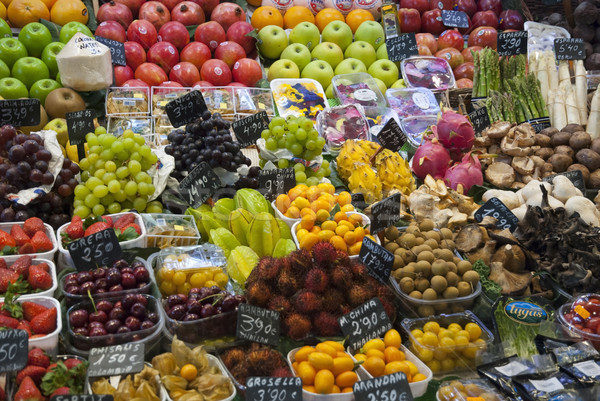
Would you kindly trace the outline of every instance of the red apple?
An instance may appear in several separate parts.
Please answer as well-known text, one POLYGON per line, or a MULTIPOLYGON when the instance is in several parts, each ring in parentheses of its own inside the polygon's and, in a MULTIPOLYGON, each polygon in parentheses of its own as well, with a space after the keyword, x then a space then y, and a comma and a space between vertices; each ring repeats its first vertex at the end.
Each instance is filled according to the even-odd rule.
POLYGON ((132 68, 128 66, 124 66, 116 65, 114 68, 114 75, 115 85, 119 87, 124 85, 126 81, 134 79, 134 72, 132 68))
POLYGON ((416 36, 417 45, 422 46, 420 45, 425 46, 429 48, 431 53, 434 54, 438 49, 438 44, 434 36, 430 33, 417 33, 416 36))
POLYGON ((439 35, 446 29, 442 21, 441 10, 436 8, 437 9, 429 10, 422 14, 421 23, 421 30, 425 32, 430 33, 434 35, 439 35))
POLYGON ((247 87, 247 85, 245 85, 239 82, 232 82, 226 85, 228 87, 247 87))
POLYGON ((456 81, 456 87, 460 89, 461 88, 473 88, 473 81, 467 78, 461 78, 456 81))
POLYGON ((473 62, 473 56, 471 52, 475 52, 475 53, 483 49, 479 46, 469 46, 461 51, 462 56, 463 55, 465 62, 473 62))
POLYGON ((475 28, 482 26, 488 26, 492 27, 496 29, 498 28, 498 18, 496 14, 492 11, 488 10, 489 11, 478 11, 473 17, 472 22, 472 26, 475 28))
POLYGON ((154 44, 148 51, 147 54, 147 61, 158 65, 168 74, 173 67, 179 62, 179 54, 175 46, 169 42, 163 42, 165 41, 154 44))
POLYGON ((131 11, 134 19, 138 17, 138 13, 141 6, 146 0, 114 0, 115 2, 120 3, 126 5, 131 11))
POLYGON ((213 87, 214 85, 207 81, 199 81, 195 83, 194 82, 193 89, 198 89, 204 87, 213 87))
POLYGON ((238 4, 230 2, 222 2, 215 7, 211 14, 211 21, 215 21, 221 25, 226 32, 232 24, 238 21, 246 21, 246 15, 243 9, 238 4))
POLYGON ((173 21, 177 21, 181 23, 186 26, 197 25, 201 24, 205 22, 205 15, 203 10, 201 6, 191 1, 183 1, 176 6, 171 13, 171 17, 173 21))
POLYGON ((499 16, 499 24, 500 29, 505 30, 512 29, 519 30, 523 30, 524 25, 524 21, 522 15, 518 11, 509 9, 501 12, 499 16))
POLYGON ((153 89, 153 93, 156 94, 166 94, 174 92, 171 88, 183 88, 183 87, 180 83, 172 81, 164 81, 160 86, 153 89))
POLYGON ((502 1, 500 0, 481 0, 479 1, 478 2, 478 11, 485 11, 489 10, 494 11, 496 15, 499 15, 502 11, 502 1))
POLYGON ((204 63, 200 71, 202 79, 203 80, 207 81, 216 86, 224 86, 232 81, 232 76, 231 71, 225 62, 221 60, 216 59, 212 59, 204 63))
POLYGON ((130 79, 123 83, 122 87, 139 88, 149 88, 149 85, 145 82, 139 79, 130 79))
POLYGON ((435 9, 446 10, 452 10, 454 6, 454 1, 452 0, 429 0, 429 9, 431 10, 435 9))
POLYGON ((146 62, 139 66, 135 71, 135 78, 141 80, 145 82, 150 86, 158 86, 168 79, 167 75, 163 69, 157 65, 149 62, 146 62))
POLYGON ((229 68, 232 68, 236 61, 246 57, 244 50, 240 45, 235 42, 229 41, 224 42, 220 43, 214 53, 214 57, 223 61, 227 64, 229 68))
POLYGON ((495 28, 487 26, 483 26, 474 29, 469 36, 468 42, 468 46, 474 46, 489 47, 495 50, 497 47, 497 31, 495 28))
POLYGON ((190 87, 196 82, 200 80, 200 74, 198 70, 192 63, 186 62, 181 62, 175 65, 169 74, 169 79, 179 83, 186 87, 190 87))
POLYGON ((176 5, 182 1, 183 0, 159 0, 161 3, 167 7, 170 12, 176 5))
POLYGON ((160 29, 158 33, 158 40, 172 43, 180 52, 190 41, 189 33, 185 26, 181 23, 176 21, 170 21, 163 25, 160 29))
POLYGON ((143 19, 139 19, 141 20, 136 20, 131 23, 127 31, 127 40, 136 42, 143 46, 143 50, 148 50, 157 40, 157 31, 152 23, 143 19))
POLYGON ((247 22, 243 21, 239 21, 232 24, 226 33, 228 41, 232 41, 237 43, 242 46, 246 54, 250 53, 256 49, 256 39, 250 36, 245 36, 250 32, 252 32, 254 28, 247 22))
POLYGON ((219 43, 226 41, 226 35, 225 31, 222 26, 218 23, 214 21, 210 21, 202 24, 197 27, 194 36, 194 40, 203 43, 208 46, 211 51, 213 51, 218 47, 219 43))
POLYGON ((464 63, 453 69, 455 79, 467 78, 471 80, 473 80, 474 70, 474 63, 472 62, 464 62, 464 63))
POLYGON ((420 14, 423 14, 424 12, 429 10, 429 1, 427 0, 400 0, 400 8, 413 8, 418 10, 420 14))
POLYGON ((131 67, 135 71, 137 67, 146 61, 146 53, 142 45, 137 42, 128 41, 124 43, 125 50, 126 60, 127 65, 131 67))
POLYGON ((457 49, 450 47, 451 48, 446 48, 439 51, 435 53, 435 57, 446 59, 450 65, 451 68, 453 69, 457 67, 465 61, 461 53, 457 49))
POLYGON ((258 62, 252 59, 246 58, 242 58, 235 63, 232 70, 232 73, 234 81, 238 82, 250 87, 256 86, 256 83, 263 77, 262 70, 258 62))
POLYGON ((428 47, 424 45, 418 45, 418 54, 421 56, 431 56, 433 55, 429 47, 428 47))
POLYGON ((204 63, 212 58, 211 52, 209 48, 204 43, 200 42, 191 42, 181 51, 180 56, 180 60, 183 61, 190 62, 196 66, 199 71, 204 63))
POLYGON ((398 12, 398 18, 400 26, 401 33, 419 32, 421 28, 421 17, 417 9, 401 8, 398 12))
POLYGON ((158 32, 159 28, 170 20, 170 13, 167 7, 161 3, 157 1, 152 0, 144 3, 141 7, 139 11, 139 18, 151 22, 158 32))
POLYGON ((458 0, 457 3, 457 10, 465 12, 469 17, 473 16, 477 10, 477 6, 474 0, 458 0))
MULTIPOLYGON (((125 30, 133 20, 133 15, 131 10, 125 5, 114 1, 110 1, 110 2, 103 4, 98 10, 96 18, 97 22, 112 21, 117 21, 125 30)), ((97 34, 99 36, 103 36, 98 34, 97 34)))
POLYGON ((438 39, 438 49, 443 49, 451 47, 456 49, 461 52, 464 48, 464 39, 462 35, 456 30, 452 29, 448 29, 441 34, 438 39))
POLYGON ((126 42, 126 30, 116 21, 105 21, 99 24, 95 32, 95 35, 120 42, 126 42))

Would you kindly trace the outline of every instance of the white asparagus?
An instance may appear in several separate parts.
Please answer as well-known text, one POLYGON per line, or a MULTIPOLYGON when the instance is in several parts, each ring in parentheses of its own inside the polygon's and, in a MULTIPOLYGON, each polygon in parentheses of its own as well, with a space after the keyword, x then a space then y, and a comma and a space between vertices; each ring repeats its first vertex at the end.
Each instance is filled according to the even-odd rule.
POLYGON ((554 121, 553 126, 559 129, 564 128, 568 123, 566 112, 565 101, 565 95, 563 89, 558 89, 554 94, 553 113, 554 121))
POLYGON ((558 66, 559 85, 562 85, 564 81, 565 82, 571 83, 571 80, 569 66, 569 61, 565 60, 560 60, 558 66))
POLYGON ((541 58, 536 65, 538 68, 536 75, 540 83, 541 92, 543 100, 547 104, 549 103, 548 76, 547 64, 545 58, 541 58))
POLYGON ((559 83, 558 76, 558 72, 556 67, 556 63, 553 51, 546 51, 544 54, 546 61, 545 63, 548 71, 549 83, 549 90, 554 91, 558 90, 559 83))
POLYGON ((575 72, 575 82, 576 88, 575 90, 577 106, 579 110, 580 120, 580 124, 583 125, 587 124, 588 114, 587 103, 587 81, 586 70, 584 66, 583 60, 574 60, 575 72))
POLYGON ((548 111, 548 115, 551 123, 551 126, 556 127, 554 116, 554 112, 555 92, 553 91, 548 91, 547 95, 548 99, 546 103, 546 107, 548 111))
POLYGON ((587 124, 586 130, 590 135, 592 139, 600 138, 600 85, 594 93, 591 103, 590 112, 587 124))
POLYGON ((567 120, 568 124, 580 124, 579 113, 576 102, 573 89, 571 83, 566 81, 561 81, 560 87, 565 94, 564 100, 566 112, 567 120))

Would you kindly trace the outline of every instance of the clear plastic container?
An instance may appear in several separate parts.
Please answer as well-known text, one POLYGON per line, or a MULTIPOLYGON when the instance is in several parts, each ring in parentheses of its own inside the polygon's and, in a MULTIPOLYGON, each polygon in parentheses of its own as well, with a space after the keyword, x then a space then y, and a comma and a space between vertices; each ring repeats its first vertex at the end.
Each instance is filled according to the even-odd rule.
POLYGON ((557 318, 563 329, 567 334, 581 337, 590 341, 596 349, 600 350, 600 334, 592 333, 583 330, 590 319, 600 317, 600 294, 583 294, 572 298, 569 303, 565 303, 558 309, 557 318))
POLYGON ((565 29, 561 27, 530 21, 526 21, 524 24, 524 30, 528 32, 527 46, 528 56, 530 60, 534 57, 538 57, 543 51, 554 51, 554 40, 557 38, 571 38, 570 33, 565 29))
POLYGON ((147 145, 154 148, 155 143, 153 129, 153 118, 150 116, 136 116, 114 115, 108 115, 107 132, 117 137, 122 136, 125 130, 131 130, 136 134, 138 134, 144 137, 147 145))
POLYGON ((332 82, 335 93, 341 104, 359 104, 364 107, 386 107, 387 103, 376 82, 370 74, 362 72, 356 73, 337 75, 333 77, 332 82))
MULTIPOLYGON (((54 229, 48 224, 44 223, 45 231, 47 237, 52 241, 53 247, 50 251, 37 253, 28 254, 31 256, 37 258, 50 260, 54 260, 54 256, 58 248, 58 246, 54 229)), ((23 227, 24 223, 22 222, 10 222, 8 223, 0 223, 0 230, 5 231, 8 235, 13 225, 18 225, 23 227)), ((14 255, 0 256, 0 258, 5 260, 7 264, 11 263, 17 260, 17 259, 23 255, 18 254, 14 255)))
POLYGON ((165 106, 169 102, 185 95, 192 91, 192 88, 186 87, 159 87, 153 86, 151 89, 151 93, 152 115, 155 116, 162 115, 166 115, 165 106))
MULTIPOLYGON (((154 140, 157 145, 160 146, 169 144, 169 141, 167 139, 168 134, 175 129, 172 125, 167 115, 160 115, 158 116, 153 116, 154 140)), ((185 129, 185 126, 183 126, 178 129, 185 129)))
POLYGON ((318 113, 329 107, 325 93, 321 85, 318 81, 311 79, 274 79, 270 84, 274 99, 279 115, 285 118, 289 116, 305 116, 315 121, 318 113))
MULTIPOLYGON (((160 381, 160 379, 157 374, 157 380, 159 384, 159 392, 158 396, 160 399, 160 401, 166 401, 168 396, 166 390, 160 381)), ((127 374, 124 375, 107 377, 111 381, 111 385, 116 388, 120 382, 126 378, 129 375, 127 374)), ((102 378, 96 377, 91 379, 86 382, 86 390, 88 394, 94 394, 91 387, 92 383, 101 379, 102 378)), ((145 366, 152 367, 152 365, 148 362, 144 362, 145 366)), ((135 373, 130 375, 135 376, 135 373)))
POLYGON ((378 134, 388 121, 393 118, 400 125, 401 121, 396 112, 392 108, 386 107, 364 107, 364 113, 366 118, 369 125, 370 133, 375 140, 378 134))
POLYGON ((473 400, 498 401, 506 401, 506 398, 502 395, 491 385, 483 379, 458 379, 460 380, 446 381, 441 383, 436 395, 436 401, 469 401, 473 400))
POLYGON ((370 140, 369 126, 366 118, 364 115, 362 106, 358 104, 345 104, 343 105, 330 108, 322 111, 317 117, 317 129, 319 133, 326 141, 327 150, 332 154, 337 154, 345 141, 350 139, 365 140, 370 140))
POLYGON ((150 89, 146 87, 133 88, 119 87, 111 87, 107 89, 106 95, 105 106, 107 116, 113 114, 136 115, 141 116, 150 114, 150 110, 149 106, 150 102, 150 89))
POLYGON ((251 115, 262 111, 266 112, 268 116, 275 116, 274 107, 272 95, 270 90, 265 88, 254 88, 234 87, 234 106, 236 115, 241 114, 251 115))
MULTIPOLYGON (((172 336, 177 335, 177 338, 188 344, 197 345, 214 345, 216 341, 221 340, 222 346, 229 345, 234 342, 236 337, 237 309, 234 311, 226 312, 206 318, 190 321, 179 321, 169 318, 165 313, 165 330, 169 332, 172 336)), ((164 298, 163 300, 163 310, 164 308, 164 298)))
POLYGON ((209 111, 212 113, 220 113, 224 119, 233 120, 235 112, 234 89, 233 87, 203 87, 199 89, 202 94, 209 111))
POLYGON ((455 87, 455 78, 452 70, 447 60, 441 58, 430 56, 415 56, 403 60, 401 66, 402 75, 404 80, 408 87, 421 87, 436 91, 441 91, 453 88, 455 87))
MULTIPOLYGON (((35 299, 41 296, 53 297, 54 293, 58 286, 56 268, 55 263, 48 259, 36 258, 32 258, 32 265, 36 265, 42 263, 46 263, 49 267, 49 273, 52 279, 52 285, 49 289, 42 291, 33 293, 25 294, 21 294, 19 297, 20 300, 35 299)), ((6 263, 9 267, 15 262, 6 263)), ((0 294, 1 297, 5 294, 0 294)))
POLYGON ((434 115, 435 117, 440 112, 440 108, 435 96, 431 90, 424 88, 398 88, 394 89, 389 89, 386 92, 386 97, 391 108, 395 110, 399 117, 402 119, 412 116, 434 115))
POLYGON ((201 237, 193 217, 194 216, 188 215, 160 214, 141 214, 147 232, 145 244, 146 247, 157 247, 162 249, 175 246, 189 246, 199 244, 201 237))
POLYGON ((401 122, 401 126, 402 130, 406 135, 409 143, 416 149, 422 143, 423 139, 423 134, 433 125, 437 124, 437 115, 423 115, 421 116, 411 116, 403 118, 401 122))

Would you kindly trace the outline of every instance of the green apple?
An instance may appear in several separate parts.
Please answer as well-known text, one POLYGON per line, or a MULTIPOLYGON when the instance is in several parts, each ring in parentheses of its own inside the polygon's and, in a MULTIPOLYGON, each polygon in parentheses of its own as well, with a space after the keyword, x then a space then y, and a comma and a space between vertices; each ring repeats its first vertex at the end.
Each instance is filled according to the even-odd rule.
POLYGON ((10 69, 18 59, 25 57, 28 55, 26 47, 16 38, 2 38, 0 41, 0 60, 6 63, 6 64, 10 69))
POLYGON ((299 43, 305 45, 311 51, 319 44, 320 40, 320 33, 318 28, 315 24, 308 22, 302 22, 295 26, 291 31, 289 35, 290 43, 299 43))
POLYGON ((300 71, 297 65, 292 61, 288 59, 280 59, 273 63, 269 68, 267 77, 270 82, 274 79, 281 78, 298 79, 300 76, 300 71))
POLYGON ((49 70, 42 60, 34 57, 25 57, 16 61, 12 68, 12 77, 18 79, 26 85, 29 90, 34 83, 42 79, 49 79, 49 70))
POLYGON ((334 70, 338 64, 344 60, 344 55, 341 49, 337 44, 330 42, 322 42, 313 49, 311 53, 313 60, 321 60, 327 62, 334 70))
POLYGON ((0 18, 0 38, 8 37, 12 37, 13 36, 12 31, 6 20, 0 18))
POLYGON ((380 46, 385 44, 385 34, 383 28, 380 23, 373 21, 364 21, 357 29, 354 36, 355 41, 364 41, 369 43, 377 50, 380 46))
POLYGON ((322 42, 331 42, 335 43, 344 51, 352 42, 352 31, 350 27, 344 22, 337 20, 331 22, 323 29, 322 34, 322 42))
POLYGON ((384 82, 380 79, 373 77, 374 80, 378 86, 382 94, 385 95, 387 88, 384 82))
POLYGON ((279 59, 282 52, 288 45, 288 38, 283 28, 275 25, 268 25, 261 29, 258 34, 258 48, 260 53, 265 57, 269 59, 279 59))
POLYGON ((47 95, 55 89, 62 87, 57 81, 50 79, 42 79, 35 82, 31 87, 29 91, 30 97, 39 99, 42 105, 44 104, 46 99, 47 95))
POLYGON ((18 37, 19 41, 23 43, 28 51, 28 55, 34 57, 40 57, 45 47, 52 42, 52 36, 48 28, 39 22, 32 22, 23 27, 19 33, 18 37))
POLYGON ((404 80, 405 79, 399 79, 391 85, 391 88, 406 88, 406 86, 404 80))
POLYGON ((0 78, 3 78, 10 77, 10 69, 1 59, 0 61, 0 78))
POLYGON ((60 84, 62 85, 61 76, 60 78, 60 73, 59 71, 56 75, 56 76, 55 80, 60 84))
POLYGON ((392 61, 388 60, 376 60, 368 69, 368 73, 374 77, 379 79, 383 81, 387 88, 391 87, 391 85, 399 79, 399 71, 397 66, 392 61))
POLYGON ((56 77, 58 73, 58 68, 56 60, 56 57, 64 47, 66 45, 61 42, 52 42, 45 47, 42 52, 41 58, 48 68, 50 72, 50 77, 56 77))
POLYGON ((384 45, 385 46, 380 46, 376 51, 376 55, 378 60, 381 59, 388 59, 387 47, 384 45))
POLYGON ((65 147, 68 140, 68 130, 65 118, 55 118, 46 124, 43 128, 45 130, 51 130, 56 131, 58 143, 65 147))
POLYGON ((15 78, 8 77, 0 79, 0 96, 4 99, 14 99, 25 98, 29 97, 27 88, 24 83, 15 78))
POLYGON ((287 59, 295 63, 299 70, 300 71, 312 60, 311 53, 307 46, 300 43, 292 43, 284 49, 280 56, 280 59, 287 59))
POLYGON ((330 84, 327 88, 325 92, 325 94, 328 99, 332 99, 336 97, 333 88, 333 84, 330 84))
POLYGON ((94 36, 90 30, 87 26, 79 22, 71 21, 66 24, 62 27, 60 31, 59 38, 61 42, 66 44, 78 31, 90 37, 94 38, 94 36))
POLYGON ((347 48, 344 53, 345 58, 353 58, 361 60, 365 65, 368 68, 373 62, 377 60, 376 51, 370 43, 363 41, 356 41, 351 44, 347 48))
POLYGON ((337 65, 335 69, 335 75, 347 74, 363 72, 365 73, 367 72, 367 68, 364 63, 360 60, 353 58, 347 58, 337 65))
POLYGON ((327 62, 320 60, 314 60, 307 65, 303 70, 301 74, 301 78, 308 78, 313 79, 319 82, 323 88, 327 88, 331 84, 331 80, 334 76, 334 72, 331 66, 327 62))

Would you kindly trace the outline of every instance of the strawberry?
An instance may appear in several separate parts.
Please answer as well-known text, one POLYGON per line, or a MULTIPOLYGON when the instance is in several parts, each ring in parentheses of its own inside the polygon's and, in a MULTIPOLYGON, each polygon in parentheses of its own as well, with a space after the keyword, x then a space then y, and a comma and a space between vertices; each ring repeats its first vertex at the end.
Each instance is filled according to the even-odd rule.
POLYGON ((130 224, 129 224, 123 228, 123 232, 129 228, 133 228, 138 235, 138 236, 141 235, 141 229, 139 225, 134 223, 130 224))
POLYGON ((18 279, 19 278, 19 274, 11 270, 5 269, 0 269, 0 293, 4 293, 8 290, 8 286, 9 282, 14 284, 18 279))
POLYGON ((69 370, 83 363, 80 359, 74 358, 70 358, 64 361, 65 366, 69 369, 69 370))
POLYGON ((44 312, 46 312, 49 308, 39 304, 29 301, 22 301, 21 305, 23 312, 23 316, 27 321, 31 321, 35 316, 39 315, 44 312))
POLYGON ((106 216, 102 216, 102 219, 106 220, 104 221, 107 222, 112 228, 113 224, 113 220, 111 216, 105 215, 106 216))
POLYGON ((35 383, 38 387, 41 383, 42 379, 46 372, 46 370, 44 367, 29 365, 22 370, 18 372, 16 379, 16 384, 18 385, 22 382, 25 377, 30 377, 35 383))
POLYGON ((4 302, 0 302, 0 315, 2 316, 6 316, 11 317, 10 312, 7 311, 3 309, 4 304, 5 304, 4 302))
POLYGON ((29 376, 23 378, 18 390, 14 396, 13 401, 44 401, 45 399, 42 395, 40 391, 36 386, 34 382, 29 376))
POLYGON ((4 248, 5 246, 12 247, 16 247, 16 242, 14 238, 4 231, 0 229, 0 249, 4 248))
POLYGON ((0 401, 6 401, 6 395, 4 390, 0 385, 0 401))
POLYGON ((128 213, 118 218, 116 222, 114 223, 113 228, 119 230, 124 231, 124 228, 130 224, 134 223, 136 219, 135 220, 135 215, 131 213, 128 213))
POLYGON ((36 253, 51 251, 54 247, 52 242, 48 237, 44 231, 37 231, 32 238, 31 243, 35 249, 36 253))
POLYGON ((37 266, 38 265, 32 265, 29 270, 29 275, 27 280, 33 290, 44 290, 49 289, 52 285, 52 278, 50 274, 37 266))
POLYGON ((26 234, 22 227, 16 224, 11 227, 10 235, 14 238, 16 242, 16 246, 21 246, 30 241, 30 237, 26 234))
POLYGON ((32 258, 28 255, 24 255, 20 257, 8 268, 11 270, 17 273, 25 278, 27 278, 29 269, 32 263, 32 258))
POLYGON ((35 347, 31 349, 28 353, 28 360, 27 364, 30 365, 43 367, 45 370, 50 364, 50 360, 49 356, 45 352, 45 351, 40 348, 35 347))
POLYGON ((96 222, 89 226, 85 231, 84 236, 87 236, 92 235, 100 231, 111 228, 111 227, 108 223, 104 222, 96 222))
POLYGON ((23 330, 27 332, 29 337, 33 336, 32 335, 31 330, 29 324, 29 322, 25 320, 21 320, 16 328, 16 329, 23 330))
POLYGON ((5 259, 1 258, 0 259, 0 269, 8 269, 7 264, 5 259))
POLYGON ((75 216, 69 225, 66 227, 65 232, 71 240, 82 238, 84 236, 84 232, 83 223, 80 217, 79 216, 75 216), (75 219, 75 217, 78 217, 78 220, 75 219))
POLYGON ((69 395, 70 393, 70 388, 65 386, 64 386, 55 390, 50 396, 50 398, 61 395, 69 395))
POLYGON ((25 232, 30 238, 33 237, 36 232, 45 232, 45 227, 43 222, 40 218, 34 217, 30 217, 32 218, 29 218, 24 222, 23 229, 25 232))
POLYGON ((14 318, 2 315, 0 315, 0 327, 16 329, 19 324, 18 320, 14 318))
POLYGON ((55 362, 51 364, 47 367, 46 371, 48 372, 50 372, 56 367, 57 367, 58 364, 55 362))
POLYGON ((50 269, 48 264, 49 263, 43 262, 36 264, 36 266, 46 272, 50 272, 50 269))
POLYGON ((51 308, 46 311, 36 316, 30 321, 30 326, 33 334, 42 334, 46 335, 52 332, 56 329, 57 325, 57 312, 56 308, 51 308))
POLYGON ((35 253, 35 249, 33 245, 30 243, 26 243, 18 249, 18 253, 21 254, 28 254, 35 253))

